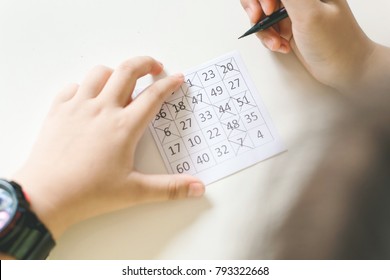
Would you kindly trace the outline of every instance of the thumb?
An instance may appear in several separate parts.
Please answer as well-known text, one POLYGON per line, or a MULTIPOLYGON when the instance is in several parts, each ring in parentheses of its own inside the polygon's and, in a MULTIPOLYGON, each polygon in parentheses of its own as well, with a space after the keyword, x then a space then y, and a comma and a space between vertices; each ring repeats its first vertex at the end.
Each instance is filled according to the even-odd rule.
POLYGON ((140 189, 141 199, 145 201, 159 201, 172 200, 190 197, 201 197, 205 191, 205 187, 203 183, 198 179, 192 176, 188 175, 149 175, 138 173, 136 177, 137 184, 140 189))
POLYGON ((281 0, 287 11, 292 22, 304 20, 307 16, 312 14, 313 13, 318 13, 319 10, 320 12, 321 5, 321 1, 319 0, 281 0))

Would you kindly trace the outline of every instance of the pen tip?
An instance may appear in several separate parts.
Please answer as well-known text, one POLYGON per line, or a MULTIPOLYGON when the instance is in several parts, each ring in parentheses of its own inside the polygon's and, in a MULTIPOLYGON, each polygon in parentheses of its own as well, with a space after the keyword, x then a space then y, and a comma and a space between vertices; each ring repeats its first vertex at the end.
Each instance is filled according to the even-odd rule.
POLYGON ((238 38, 239 39, 240 39, 249 35, 255 32, 251 31, 253 30, 251 29, 249 30, 243 34, 243 35, 238 38))

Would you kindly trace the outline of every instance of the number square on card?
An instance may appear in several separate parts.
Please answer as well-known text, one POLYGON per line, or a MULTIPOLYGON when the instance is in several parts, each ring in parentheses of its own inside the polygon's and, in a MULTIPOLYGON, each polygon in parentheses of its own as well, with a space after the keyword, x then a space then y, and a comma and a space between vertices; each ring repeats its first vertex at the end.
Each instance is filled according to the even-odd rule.
POLYGON ((269 130, 269 129, 266 124, 260 126, 250 130, 249 133, 251 139, 255 146, 258 147, 270 142, 274 140, 274 139, 269 130))
POLYGON ((240 72, 236 62, 234 58, 230 58, 221 62, 216 65, 219 73, 222 79, 223 80, 231 77, 232 76, 239 74, 240 72))
POLYGON ((211 151, 215 159, 218 163, 221 163, 225 161, 235 157, 235 155, 234 150, 233 150, 229 141, 225 140, 221 142, 210 147, 211 151))
POLYGON ((154 128, 159 139, 162 144, 168 143, 176 140, 180 138, 181 136, 174 122, 170 122, 154 128))
POLYGON ((193 175, 197 173, 197 172, 194 167, 194 165, 190 157, 189 156, 171 163, 171 166, 173 173, 182 174, 189 174, 193 175))
POLYGON ((225 119, 226 120, 221 121, 221 123, 224 129, 226 135, 229 139, 232 136, 236 135, 243 132, 246 132, 246 130, 245 126, 244 126, 240 116, 238 116, 240 115, 229 118, 225 119))
POLYGON ((198 111, 194 113, 194 115, 200 127, 203 127, 201 128, 208 126, 217 122, 219 122, 219 120, 212 106, 211 106, 204 109, 198 111))
POLYGON ((181 118, 179 117, 185 116, 192 113, 191 107, 188 103, 187 99, 183 96, 181 97, 168 102, 166 102, 168 108, 173 118, 174 119, 181 118))
POLYGON ((193 92, 191 92, 187 95, 186 96, 187 101, 190 106, 192 111, 195 112, 201 109, 209 107, 211 105, 209 100, 204 90, 204 89, 193 92))
POLYGON ((206 141, 201 131, 197 131, 189 135, 187 135, 183 137, 183 141, 186 146, 187 151, 190 153, 190 154, 205 148, 208 146, 206 141))
POLYGON ((256 108, 252 108, 254 109, 245 110, 247 111, 241 113, 240 115, 246 129, 249 130, 260 125, 264 124, 264 120, 261 115, 260 111, 256 108))
POLYGON ((230 95, 223 82, 219 82, 215 84, 205 88, 206 93, 208 98, 209 99, 211 104, 215 104, 213 103, 219 102, 230 97, 230 95))
POLYGON ((207 148, 195 153, 191 154, 191 158, 197 172, 200 172, 204 170, 208 169, 213 166, 216 165, 216 162, 209 148, 207 148))
POLYGON ((198 71, 198 76, 203 86, 203 87, 207 87, 221 81, 221 78, 217 69, 215 65, 211 65, 207 67, 198 71))
POLYGON ((241 74, 238 74, 225 79, 224 79, 223 83, 224 81, 225 86, 230 94, 232 96, 240 93, 247 90, 248 89, 245 81, 241 74))
POLYGON ((184 94, 184 95, 188 95, 192 93, 200 90, 203 89, 203 85, 200 80, 197 72, 194 72, 190 74, 186 74, 184 82, 181 87, 181 89, 184 94))
POLYGON ((226 137, 225 132, 221 124, 219 122, 214 124, 213 124, 203 129, 203 132, 205 136, 207 142, 209 146, 211 146, 222 141, 226 139, 226 137))
POLYGON ((252 96, 248 90, 241 92, 231 97, 234 101, 234 104, 237 110, 237 112, 242 112, 250 109, 257 108, 257 106, 252 96))
POLYGON ((167 143, 163 145, 164 152, 166 156, 169 160, 169 162, 172 162, 177 160, 183 158, 188 155, 188 152, 184 143, 182 139, 178 139, 178 140, 167 143))
POLYGON ((219 120, 221 121, 231 117, 234 117, 238 115, 237 111, 234 105, 234 101, 232 98, 228 98, 214 104, 214 110, 216 113, 219 120))
POLYGON ((247 132, 242 132, 244 133, 237 134, 229 138, 229 141, 236 156, 240 154, 251 150, 255 147, 252 141, 247 132))
POLYGON ((175 121, 175 125, 178 131, 181 136, 185 136, 199 130, 200 129, 197 121, 194 115, 187 115, 183 117, 176 120, 175 121))

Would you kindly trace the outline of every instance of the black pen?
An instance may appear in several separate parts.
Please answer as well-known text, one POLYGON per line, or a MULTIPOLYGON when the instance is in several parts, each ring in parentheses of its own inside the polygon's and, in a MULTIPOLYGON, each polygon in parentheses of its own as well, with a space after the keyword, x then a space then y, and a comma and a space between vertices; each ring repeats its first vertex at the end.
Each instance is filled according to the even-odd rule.
POLYGON ((282 20, 289 16, 288 15, 288 14, 285 8, 286 7, 283 7, 270 15, 262 19, 258 22, 244 34, 240 37, 238 39, 242 38, 249 35, 266 29, 277 23, 282 20))

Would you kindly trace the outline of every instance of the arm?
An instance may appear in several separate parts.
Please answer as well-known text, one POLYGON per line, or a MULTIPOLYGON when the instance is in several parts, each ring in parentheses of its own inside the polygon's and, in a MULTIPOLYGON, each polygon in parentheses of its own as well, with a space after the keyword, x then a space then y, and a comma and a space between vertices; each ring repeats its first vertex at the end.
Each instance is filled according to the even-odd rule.
POLYGON ((247 12, 251 22, 256 22, 265 14, 270 14, 280 5, 284 5, 289 13, 289 18, 284 20, 275 27, 257 34, 258 37, 269 50, 287 53, 293 51, 304 66, 317 80, 340 91, 349 95, 357 95, 375 91, 390 92, 390 85, 388 81, 390 74, 390 49, 371 41, 360 28, 345 0, 331 0, 327 1, 313 0, 285 0, 281 1, 273 0, 241 0, 242 5, 247 12))
POLYGON ((163 66, 151 57, 137 57, 124 62, 115 70, 100 65, 90 71, 81 85, 72 84, 62 91, 55 100, 27 162, 11 179, 21 184, 30 198, 32 209, 51 232, 56 241, 70 225, 85 219, 107 212, 146 202, 201 196, 204 191, 204 185, 196 178, 186 175, 147 175, 134 170, 134 154, 138 143, 148 124, 155 115, 165 99, 182 84, 184 77, 180 74, 166 77, 156 81, 134 100, 130 99, 137 79, 147 74, 157 75, 162 72, 163 66))
MULTIPOLYGON (((388 108, 390 99, 390 49, 373 42, 367 37, 358 25, 345 0, 282 0, 290 16, 275 28, 256 34, 269 49, 283 53, 293 52, 310 73, 319 81, 336 89, 348 96, 348 105, 333 129, 326 132, 328 147, 324 149, 322 159, 307 181, 302 187, 300 195, 296 197, 287 215, 271 239, 270 248, 274 258, 287 259, 387 259, 390 253, 387 246, 389 222, 388 216, 389 210, 388 196, 390 179, 389 172, 389 130, 390 116, 388 108)), ((265 13, 271 14, 281 1, 269 0, 241 0, 253 23, 265 13)))

